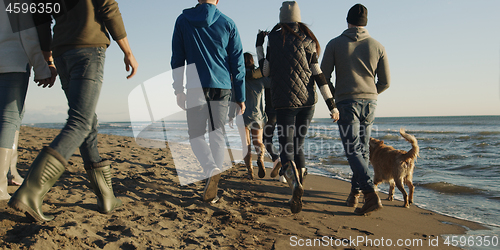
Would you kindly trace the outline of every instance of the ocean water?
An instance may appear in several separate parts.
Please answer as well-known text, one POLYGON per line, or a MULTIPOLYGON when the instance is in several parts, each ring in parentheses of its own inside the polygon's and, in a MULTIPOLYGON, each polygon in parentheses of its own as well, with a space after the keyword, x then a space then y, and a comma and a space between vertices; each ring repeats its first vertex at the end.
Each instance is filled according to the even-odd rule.
MULTIPOLYGON (((387 144, 399 149, 408 150, 412 147, 399 134, 400 127, 404 127, 408 133, 416 137, 420 147, 420 156, 417 161, 414 173, 415 195, 415 205, 436 212, 484 224, 493 229, 485 232, 477 232, 477 235, 500 236, 500 116, 472 116, 468 117, 418 117, 376 118, 371 136, 383 140, 387 144)), ((351 171, 344 154, 337 125, 329 119, 315 119, 310 126, 305 147, 309 172, 333 178, 349 180, 351 176, 351 171)), ((142 133, 141 137, 157 139, 167 138, 174 141, 188 143, 186 121, 168 121, 151 125, 147 131, 142 133)), ((134 137, 134 132, 150 124, 122 122, 100 123, 99 133, 134 137)), ((236 130, 226 126, 228 142, 231 148, 241 149, 240 137, 236 130)), ((61 128, 64 124, 27 124, 35 127, 61 128)), ((388 192, 388 184, 383 184, 378 186, 381 192, 388 192)), ((396 188, 395 199, 402 199, 400 192, 396 188)))

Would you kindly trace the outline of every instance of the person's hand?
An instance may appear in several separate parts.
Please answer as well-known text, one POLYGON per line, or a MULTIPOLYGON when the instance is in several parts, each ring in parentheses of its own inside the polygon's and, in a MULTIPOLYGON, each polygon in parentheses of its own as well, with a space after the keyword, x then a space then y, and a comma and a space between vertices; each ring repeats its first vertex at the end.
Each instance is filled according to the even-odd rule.
POLYGON ((53 65, 49 65, 49 68, 51 72, 51 77, 49 78, 44 79, 40 80, 35 80, 36 84, 37 83, 39 84, 37 86, 45 88, 47 87, 49 88, 53 87, 54 84, 57 76, 57 70, 55 66, 53 65))
POLYGON ((127 79, 129 79, 133 77, 136 73, 136 71, 138 67, 138 63, 132 53, 128 53, 130 54, 125 54, 124 62, 126 67, 126 71, 128 72, 131 71, 130 75, 127 76, 127 79))
POLYGON ((116 41, 120 48, 124 54, 124 59, 125 67, 127 72, 131 71, 130 75, 127 76, 127 80, 133 77, 136 73, 138 66, 138 64, 133 54, 129 44, 128 39, 127 37, 121 39, 116 41))
POLYGON ((256 43, 256 47, 263 46, 265 38, 265 37, 267 34, 267 32, 263 31, 259 31, 258 35, 257 36, 256 43))
POLYGON ((228 122, 229 127, 232 129, 234 128, 234 119, 232 118, 230 118, 228 122))
POLYGON ((48 79, 36 80, 35 81, 37 84, 38 82, 37 86, 45 88, 47 87, 51 88, 53 86, 53 82, 52 82, 51 78, 46 78, 48 79))
POLYGON ((244 102, 237 102, 237 104, 240 108, 240 110, 238 114, 236 115, 243 115, 245 113, 246 107, 244 102))
POLYGON ((186 110, 186 100, 187 98, 185 93, 180 93, 176 95, 177 99, 177 104, 181 109, 186 110))
POLYGON ((331 118, 335 121, 333 122, 337 122, 340 118, 340 114, 337 108, 336 107, 333 111, 332 109, 330 116, 331 114, 331 118))
POLYGON ((51 72, 51 79, 50 77, 51 82, 48 87, 50 88, 54 85, 56 78, 58 74, 57 70, 55 66, 56 65, 49 65, 49 68, 51 72))

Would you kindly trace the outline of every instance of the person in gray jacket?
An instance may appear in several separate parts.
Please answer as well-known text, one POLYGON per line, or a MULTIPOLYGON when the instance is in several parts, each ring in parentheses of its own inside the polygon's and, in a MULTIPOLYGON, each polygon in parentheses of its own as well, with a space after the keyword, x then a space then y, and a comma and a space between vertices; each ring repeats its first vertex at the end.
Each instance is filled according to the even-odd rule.
POLYGON ((352 186, 347 201, 348 206, 353 207, 357 206, 359 195, 363 192, 365 199, 364 207, 355 209, 354 214, 363 215, 382 208, 380 200, 374 189, 373 181, 368 174, 369 154, 369 140, 375 116, 378 95, 388 88, 390 83, 389 65, 385 49, 381 44, 370 36, 366 28, 367 22, 367 8, 360 4, 356 4, 349 10, 347 18, 348 28, 339 36, 331 40, 326 47, 321 65, 321 69, 325 75, 326 79, 330 81, 332 73, 335 68, 335 101, 340 114, 338 125, 347 158, 353 173, 351 181, 352 186))

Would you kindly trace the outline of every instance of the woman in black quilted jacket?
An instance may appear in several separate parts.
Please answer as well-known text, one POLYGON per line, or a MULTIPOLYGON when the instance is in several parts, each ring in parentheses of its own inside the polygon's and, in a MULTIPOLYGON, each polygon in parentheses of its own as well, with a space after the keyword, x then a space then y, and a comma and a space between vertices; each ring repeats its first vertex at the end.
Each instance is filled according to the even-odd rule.
POLYGON ((300 12, 298 5, 295 1, 284 1, 280 10, 280 21, 269 34, 265 32, 259 32, 256 43, 259 61, 264 76, 269 76, 271 80, 271 87, 272 103, 277 111, 277 124, 280 147, 280 156, 283 166, 279 175, 284 175, 292 190, 292 197, 289 201, 292 213, 299 213, 302 209, 303 181, 306 174, 305 159, 303 146, 309 125, 314 113, 317 96, 315 90, 315 83, 317 84, 334 120, 338 120, 338 113, 333 98, 333 89, 328 84, 318 64, 318 55, 320 51, 319 43, 313 33, 305 24, 301 23, 300 12), (264 57, 263 43, 267 34, 268 38, 267 57, 264 57))

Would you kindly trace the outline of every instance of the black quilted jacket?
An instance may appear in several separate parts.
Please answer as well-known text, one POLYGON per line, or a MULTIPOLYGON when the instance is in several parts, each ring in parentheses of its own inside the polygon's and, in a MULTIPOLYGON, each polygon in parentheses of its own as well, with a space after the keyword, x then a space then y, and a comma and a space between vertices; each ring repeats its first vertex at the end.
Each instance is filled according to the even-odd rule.
POLYGON ((312 106, 317 102, 317 96, 315 90, 315 84, 312 71, 310 67, 313 56, 316 56, 316 45, 314 41, 300 32, 297 25, 290 25, 301 38, 288 33, 284 43, 280 29, 269 34, 267 58, 269 62, 270 68, 272 103, 276 109, 285 108, 292 108, 312 106))

